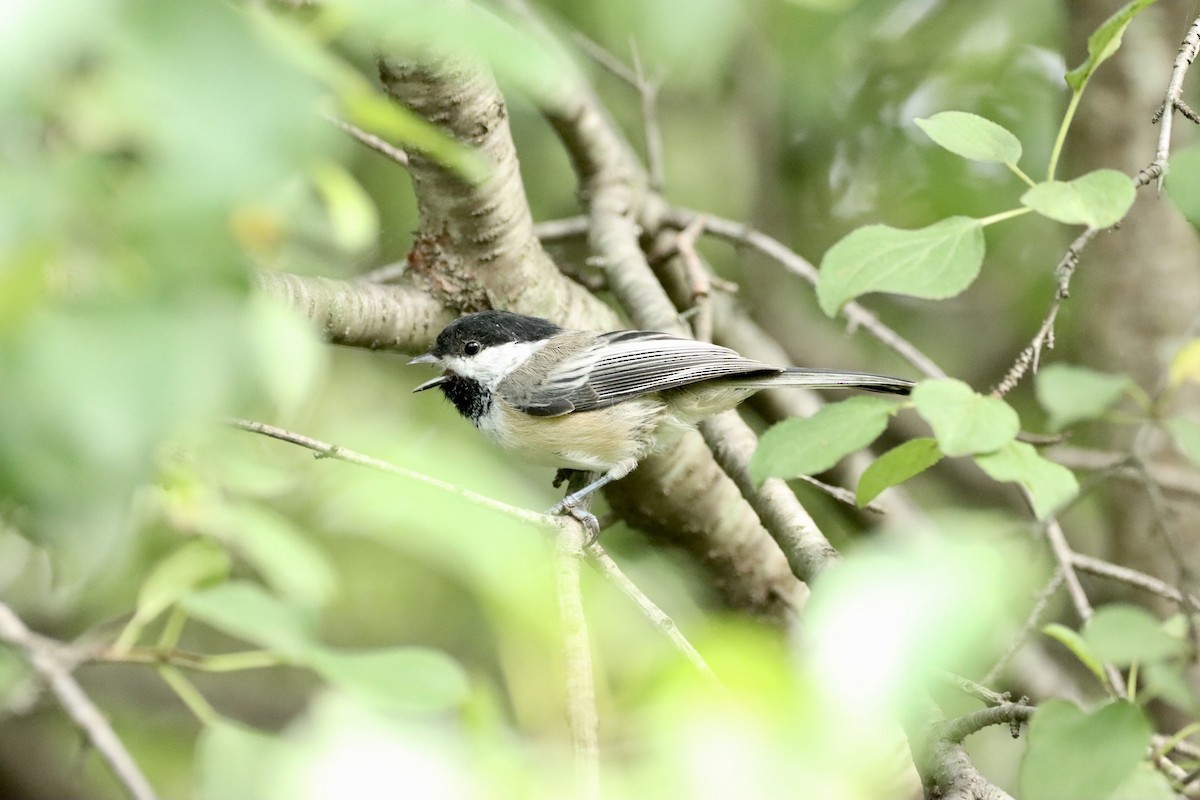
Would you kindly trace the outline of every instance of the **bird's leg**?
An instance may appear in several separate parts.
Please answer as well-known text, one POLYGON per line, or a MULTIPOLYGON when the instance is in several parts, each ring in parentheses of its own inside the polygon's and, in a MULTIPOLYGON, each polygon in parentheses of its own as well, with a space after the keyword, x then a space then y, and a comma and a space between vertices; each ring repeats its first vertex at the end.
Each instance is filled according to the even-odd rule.
POLYGON ((569 489, 574 489, 546 513, 553 515, 568 514, 583 524, 589 532, 589 538, 584 547, 593 543, 599 536, 599 521, 587 508, 587 501, 594 492, 607 485, 628 475, 637 465, 637 461, 631 459, 619 463, 598 478, 575 490, 576 484, 591 476, 591 473, 577 471, 569 484, 569 489))

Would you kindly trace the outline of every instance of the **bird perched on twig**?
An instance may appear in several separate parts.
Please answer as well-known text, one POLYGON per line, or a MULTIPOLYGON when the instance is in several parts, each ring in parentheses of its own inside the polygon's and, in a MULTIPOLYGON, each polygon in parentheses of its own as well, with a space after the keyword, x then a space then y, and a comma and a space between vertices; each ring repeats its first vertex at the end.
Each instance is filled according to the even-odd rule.
POLYGON ((439 387, 456 409, 490 439, 531 462, 600 474, 599 478, 560 500, 548 513, 569 513, 597 532, 596 518, 578 504, 599 488, 628 475, 644 457, 664 448, 707 417, 730 410, 755 393, 769 387, 846 388, 902 395, 910 393, 913 382, 875 374, 774 366, 745 357, 725 347, 655 331, 623 330, 602 333, 564 329, 544 319, 495 310, 465 315, 443 328, 430 351, 411 360, 409 364, 438 364, 444 373, 414 388, 414 393, 439 387))

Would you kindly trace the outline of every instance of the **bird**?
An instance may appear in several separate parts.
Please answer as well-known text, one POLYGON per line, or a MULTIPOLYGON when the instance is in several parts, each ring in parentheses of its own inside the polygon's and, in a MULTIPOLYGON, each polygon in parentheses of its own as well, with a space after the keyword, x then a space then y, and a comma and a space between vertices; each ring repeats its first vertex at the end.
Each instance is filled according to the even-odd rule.
POLYGON ((571 470, 599 474, 598 478, 566 496, 546 513, 573 515, 597 535, 597 519, 579 504, 593 492, 628 475, 644 458, 666 448, 705 418, 732 409, 755 393, 768 387, 845 388, 907 396, 914 384, 909 380, 868 373, 776 366, 751 359, 723 346, 652 330, 619 330, 603 332, 566 329, 548 320, 501 310, 487 310, 461 316, 442 329, 429 351, 410 360, 409 365, 433 364, 443 368, 440 375, 417 386, 413 393, 439 388, 456 410, 488 438, 526 461, 571 470))

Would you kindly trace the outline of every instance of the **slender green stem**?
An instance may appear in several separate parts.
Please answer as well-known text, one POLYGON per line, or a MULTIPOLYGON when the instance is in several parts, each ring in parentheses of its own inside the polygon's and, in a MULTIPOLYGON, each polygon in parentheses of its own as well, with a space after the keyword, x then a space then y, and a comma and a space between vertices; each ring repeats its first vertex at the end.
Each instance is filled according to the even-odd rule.
POLYGON ((1026 207, 1022 207, 977 219, 981 226, 986 226, 1028 213, 1032 210, 1026 207))
POLYGON ((1138 661, 1133 661, 1130 665, 1127 681, 1127 687, 1126 692, 1130 702, 1135 702, 1136 700, 1138 673, 1138 661))
POLYGON ((114 651, 123 652, 130 650, 137 642, 140 637, 144 627, 141 621, 134 615, 120 632, 113 645, 114 651))
POLYGON ((1169 753, 1181 742, 1200 731, 1200 722, 1193 722, 1183 728, 1156 748, 1156 754, 1164 756, 1169 753))
POLYGON ((217 721, 219 715, 193 684, 174 667, 167 665, 162 665, 157 668, 158 674, 195 716, 205 725, 210 725, 217 721))
POLYGON ((187 614, 176 605, 172 610, 160 635, 157 646, 159 650, 167 651, 175 648, 182 634, 183 629, 187 621, 187 614))
POLYGON ((1027 175, 1020 167, 1015 164, 1006 164, 1010 171, 1012 172, 1020 179, 1029 186, 1032 187, 1036 185, 1036 182, 1027 175))
POLYGON ((179 650, 143 647, 121 652, 114 648, 99 657, 103 661, 167 666, 198 671, 220 673, 287 665, 287 661, 277 653, 261 650, 209 655, 179 650))
POLYGON ((1052 150, 1047 173, 1047 180, 1054 180, 1058 163, 1065 141, 1066 135, 1077 109, 1081 96, 1081 91, 1075 90, 1072 95, 1062 121, 1052 150))

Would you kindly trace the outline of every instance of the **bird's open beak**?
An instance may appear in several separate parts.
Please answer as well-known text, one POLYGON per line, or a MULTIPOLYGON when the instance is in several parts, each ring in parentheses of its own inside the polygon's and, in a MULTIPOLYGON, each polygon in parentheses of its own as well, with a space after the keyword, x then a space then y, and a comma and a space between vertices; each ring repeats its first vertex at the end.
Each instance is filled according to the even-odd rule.
MULTIPOLYGON (((415 393, 427 390, 440 385, 450 379, 451 375, 449 373, 445 373, 421 384, 412 390, 415 393)), ((430 364, 435 364, 439 363, 439 359, 434 355, 430 353, 426 353, 413 358, 408 363, 409 365, 430 364)))
POLYGON ((452 377, 448 372, 423 383, 416 387, 411 391, 414 393, 421 392, 438 386, 446 382, 452 377))

